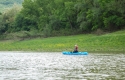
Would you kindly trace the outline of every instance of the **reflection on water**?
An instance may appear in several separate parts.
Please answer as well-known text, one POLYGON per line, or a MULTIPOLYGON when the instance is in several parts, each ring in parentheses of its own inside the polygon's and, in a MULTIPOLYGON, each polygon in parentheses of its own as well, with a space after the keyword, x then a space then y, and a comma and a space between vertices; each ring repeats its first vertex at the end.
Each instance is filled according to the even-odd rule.
POLYGON ((0 52, 0 80, 125 80, 125 55, 123 54, 92 54, 90 53, 89 55, 85 56, 74 56, 62 55, 60 51, 60 53, 47 53, 25 52, 0 52))

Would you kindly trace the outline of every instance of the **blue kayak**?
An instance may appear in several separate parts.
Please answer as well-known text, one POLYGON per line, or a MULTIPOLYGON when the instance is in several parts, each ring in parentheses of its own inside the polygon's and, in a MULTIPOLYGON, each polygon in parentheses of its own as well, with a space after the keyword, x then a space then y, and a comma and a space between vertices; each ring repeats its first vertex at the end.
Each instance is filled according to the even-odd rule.
POLYGON ((76 53, 71 52, 63 51, 65 52, 61 52, 65 55, 88 55, 88 52, 74 52, 76 53))

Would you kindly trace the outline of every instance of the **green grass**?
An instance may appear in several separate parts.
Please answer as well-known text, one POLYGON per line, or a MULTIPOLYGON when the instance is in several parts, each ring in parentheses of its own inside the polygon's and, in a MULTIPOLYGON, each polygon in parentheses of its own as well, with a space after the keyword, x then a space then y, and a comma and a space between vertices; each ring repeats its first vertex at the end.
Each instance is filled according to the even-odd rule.
POLYGON ((43 38, 39 38, 30 40, 18 41, 0 41, 0 51, 33 51, 52 52, 50 51, 54 52, 69 51, 73 51, 75 43, 76 45, 77 43, 79 47, 79 51, 97 52, 123 52, 124 54, 125 50, 125 30, 121 31, 118 31, 113 33, 109 33, 104 35, 99 36, 91 34, 81 35, 65 36, 57 37, 43 38))

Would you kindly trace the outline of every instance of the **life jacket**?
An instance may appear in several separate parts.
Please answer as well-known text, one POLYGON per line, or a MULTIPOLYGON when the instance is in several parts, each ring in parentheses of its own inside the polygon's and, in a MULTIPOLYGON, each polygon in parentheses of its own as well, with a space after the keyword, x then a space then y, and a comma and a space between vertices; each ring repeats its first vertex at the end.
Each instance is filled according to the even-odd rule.
POLYGON ((75 51, 78 51, 78 46, 75 46, 75 51))

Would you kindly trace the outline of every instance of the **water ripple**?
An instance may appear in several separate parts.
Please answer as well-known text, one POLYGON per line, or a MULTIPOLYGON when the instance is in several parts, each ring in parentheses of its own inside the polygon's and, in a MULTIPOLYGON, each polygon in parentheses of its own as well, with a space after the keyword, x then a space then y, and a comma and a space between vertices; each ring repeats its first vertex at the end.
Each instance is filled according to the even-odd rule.
POLYGON ((101 54, 91 54, 91 53, 87 56, 69 56, 63 55, 60 53, 51 53, 25 52, 0 52, 0 80, 125 80, 125 55, 123 54, 101 54))

